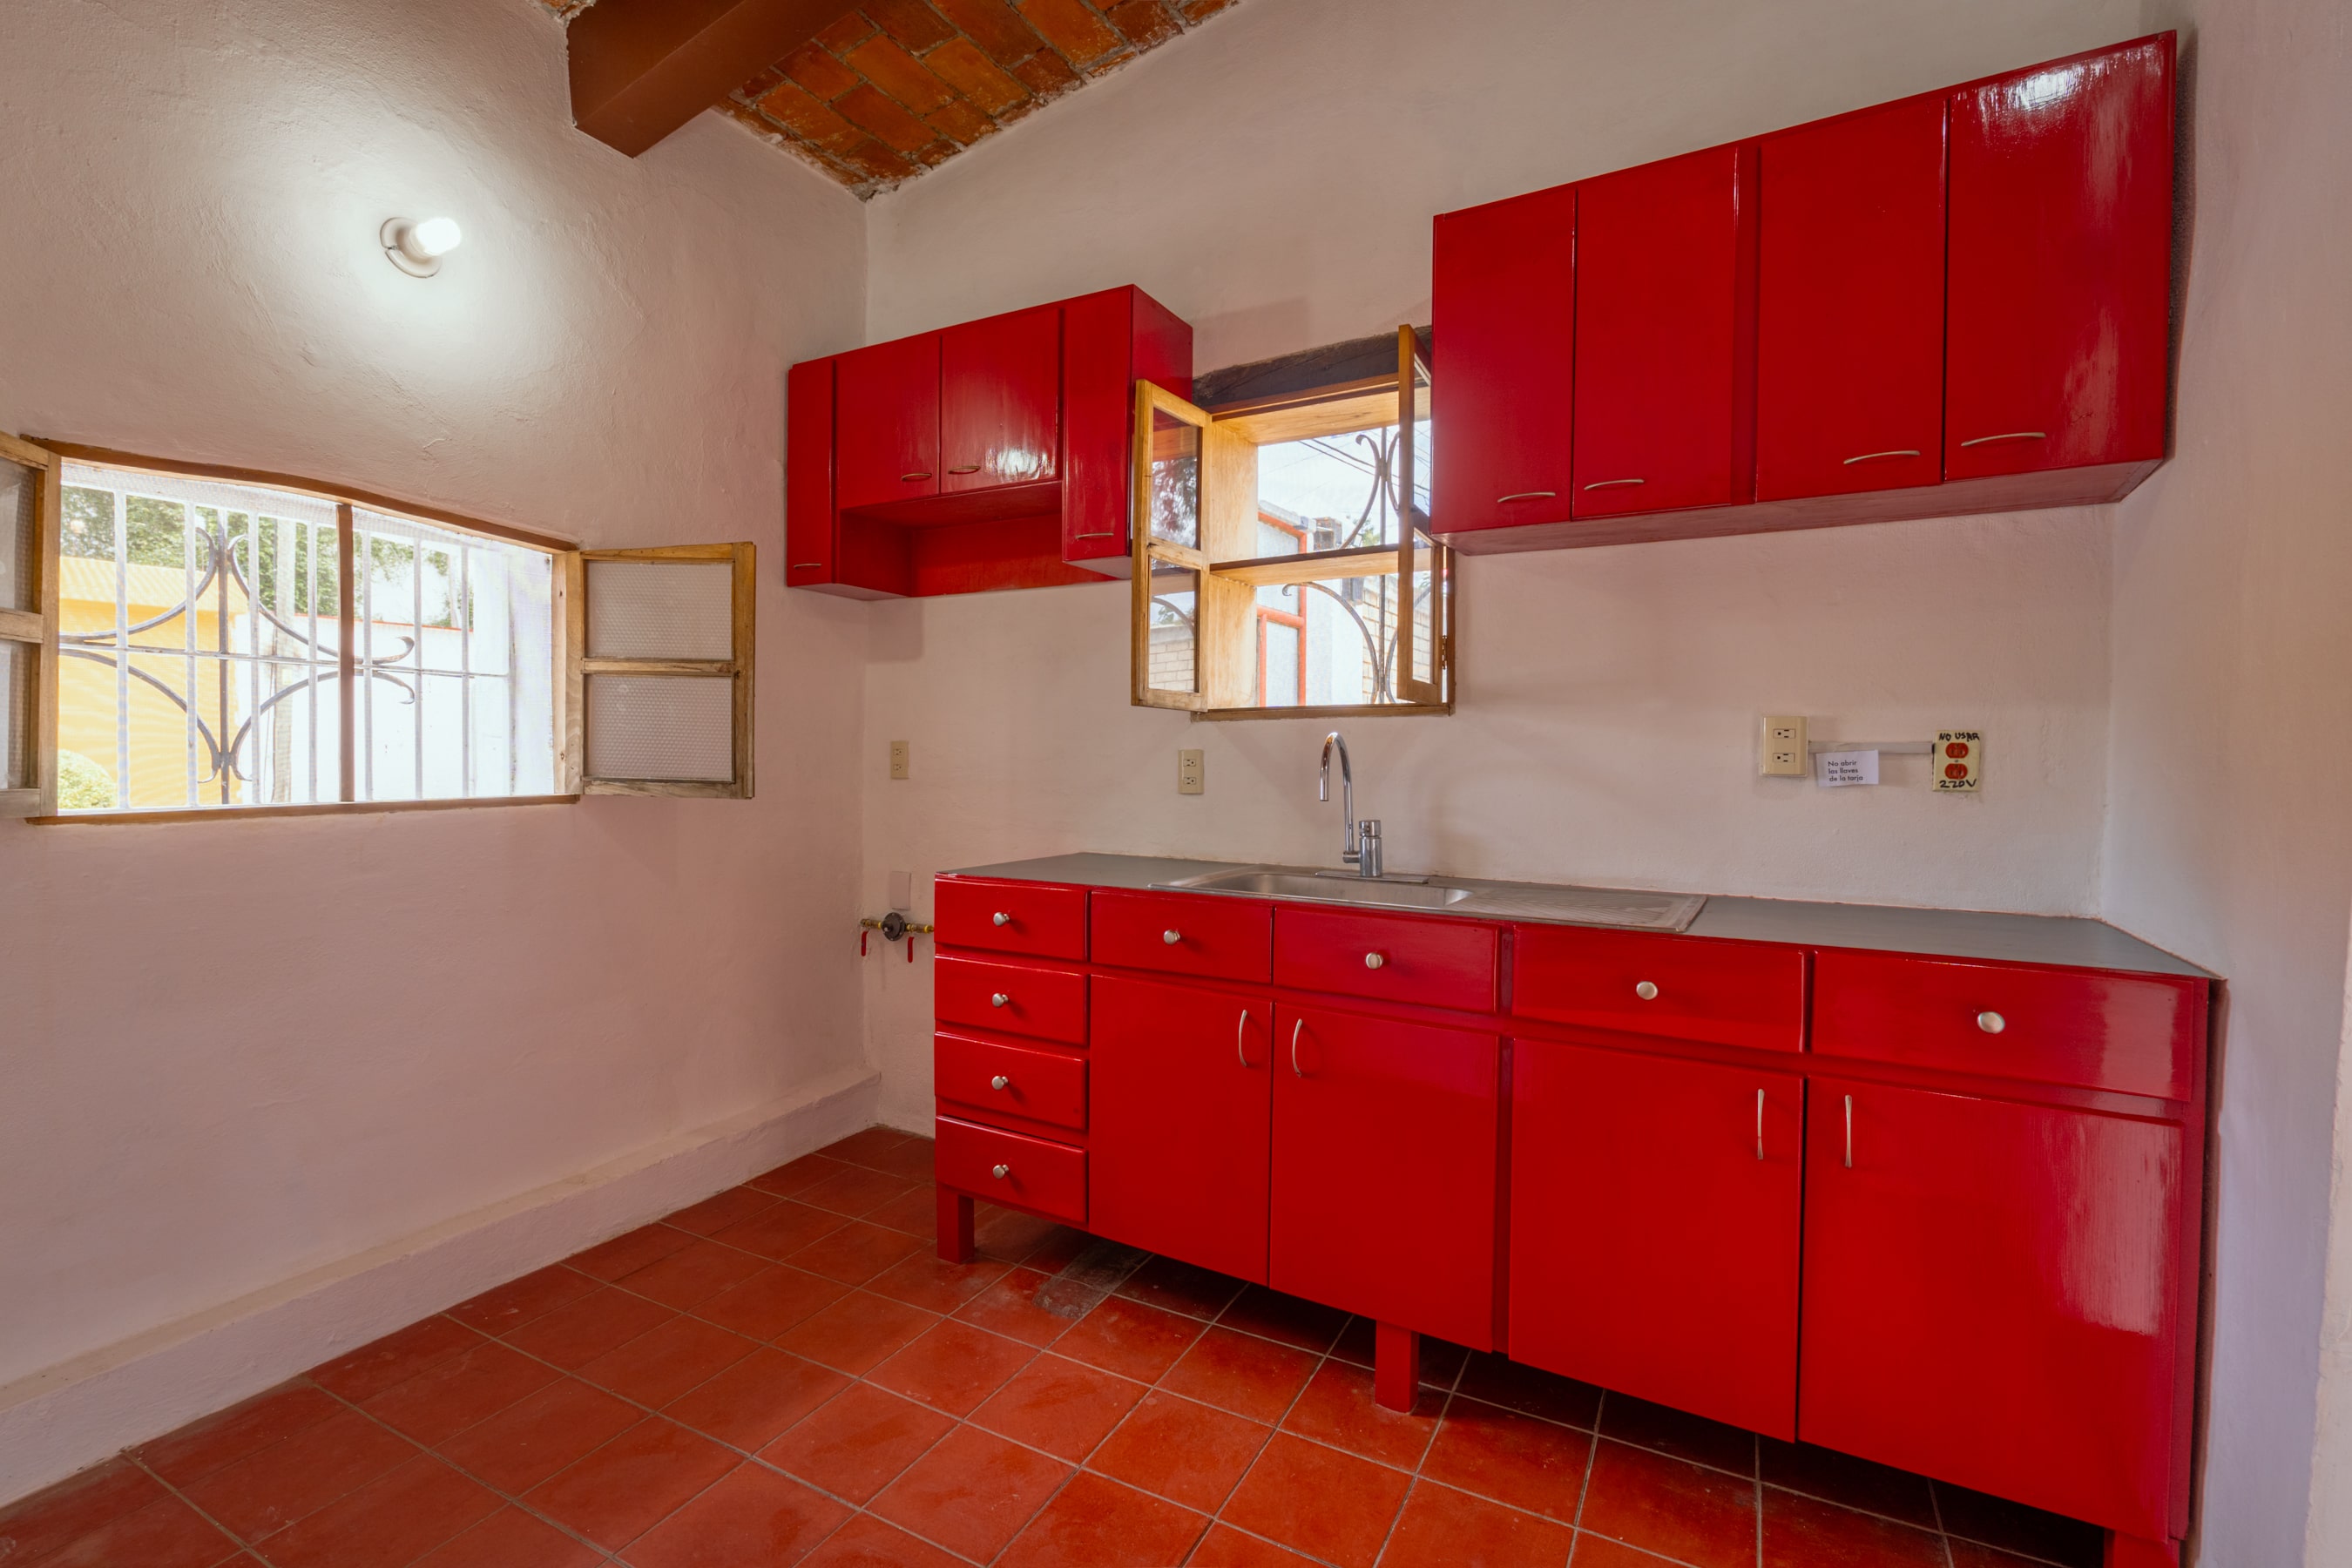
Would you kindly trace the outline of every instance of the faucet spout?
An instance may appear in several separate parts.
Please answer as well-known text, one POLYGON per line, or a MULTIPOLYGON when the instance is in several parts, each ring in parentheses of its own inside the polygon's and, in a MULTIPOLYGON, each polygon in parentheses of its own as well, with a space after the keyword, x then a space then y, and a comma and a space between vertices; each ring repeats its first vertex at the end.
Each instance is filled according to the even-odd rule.
POLYGON ((1360 865, 1358 833, 1352 809, 1352 769, 1343 735, 1335 730, 1327 735, 1322 749, 1318 784, 1318 800, 1328 802, 1330 798, 1330 773, 1333 752, 1337 750, 1340 766, 1343 805, 1343 863, 1360 865))

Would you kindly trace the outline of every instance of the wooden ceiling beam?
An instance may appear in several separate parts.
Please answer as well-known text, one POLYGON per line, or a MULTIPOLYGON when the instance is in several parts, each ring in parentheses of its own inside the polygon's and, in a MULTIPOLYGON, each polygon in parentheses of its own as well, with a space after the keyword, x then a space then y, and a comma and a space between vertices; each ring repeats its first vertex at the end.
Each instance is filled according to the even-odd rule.
POLYGON ((578 128, 629 156, 639 155, 751 78, 856 8, 851 0, 601 0, 572 18, 569 26, 569 71, 572 113, 578 128))

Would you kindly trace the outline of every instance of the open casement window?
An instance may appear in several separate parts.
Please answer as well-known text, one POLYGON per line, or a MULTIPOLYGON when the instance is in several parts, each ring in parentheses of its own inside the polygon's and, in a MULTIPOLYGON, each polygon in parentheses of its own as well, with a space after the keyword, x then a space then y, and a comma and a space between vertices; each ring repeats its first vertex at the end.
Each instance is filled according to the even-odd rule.
POLYGON ((1148 382, 1137 384, 1133 489, 1132 701, 1137 705, 1186 710, 1205 720, 1451 712, 1454 694, 1452 552, 1431 538, 1428 510, 1429 373, 1412 328, 1398 329, 1392 372, 1200 409, 1148 382))
POLYGON ((54 680, 58 613, 58 561, 62 463, 58 454, 12 437, 0 434, 0 816, 44 816, 52 809, 56 793, 54 680))
POLYGON ((581 793, 750 799, 753 788, 754 546, 740 543, 576 552, 564 559, 568 652, 563 752, 572 786, 581 793))

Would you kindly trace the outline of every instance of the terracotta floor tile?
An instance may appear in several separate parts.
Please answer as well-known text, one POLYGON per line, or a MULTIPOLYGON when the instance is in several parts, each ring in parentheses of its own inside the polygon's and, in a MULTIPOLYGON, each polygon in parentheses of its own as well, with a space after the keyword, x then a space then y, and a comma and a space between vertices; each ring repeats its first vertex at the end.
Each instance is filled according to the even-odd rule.
POLYGON ((761 1258, 735 1247, 699 1239, 615 1281, 619 1288, 683 1310, 691 1309, 722 1291, 742 1283, 766 1267, 761 1258))
POLYGON ((1086 1232, 1056 1224, 1015 1260, 1022 1266, 1051 1275, 1059 1272, 1088 1248, 1098 1245, 1097 1239, 1086 1232))
POLYGON ((556 1369, 493 1340, 481 1340, 468 1349, 367 1400, 362 1407, 373 1417, 421 1444, 432 1447, 509 1406, 562 1376, 556 1369))
POLYGON ((796 1563, 850 1516, 850 1510, 804 1485, 756 1465, 744 1465, 709 1488, 626 1548, 626 1561, 635 1568, 781 1568, 796 1563))
POLYGON ((906 1196, 916 1184, 881 1171, 853 1166, 838 1172, 794 1194, 797 1201, 850 1217, 863 1217, 889 1201, 906 1196))
POLYGON ((1188 1562, 1190 1568, 1318 1568, 1313 1560, 1223 1525, 1213 1525, 1188 1562))
POLYGON ((771 1264, 735 1287, 703 1302, 694 1310, 697 1316, 753 1338, 770 1341, 847 1293, 847 1287, 782 1264, 771 1264))
POLYGON ((1115 1295, 1104 1300, 1054 1343, 1056 1352, 1148 1384, 1163 1376, 1204 1330, 1200 1321, 1115 1295))
POLYGON ((762 1212, 778 1201, 777 1195, 751 1186, 739 1186, 726 1189, 704 1200, 665 1216, 664 1224, 706 1237, 762 1212))
POLYGON ((121 1514, 38 1562, 45 1568, 208 1568, 241 1554, 243 1549, 236 1540, 179 1499, 164 1496, 126 1513, 121 1514))
POLYGON ((909 1180, 929 1183, 933 1179, 935 1161, 935 1142, 930 1137, 909 1134, 904 1142, 888 1150, 871 1156, 864 1163, 874 1168, 909 1180))
POLYGON ((215 1471, 182 1489, 192 1502, 248 1542, 257 1541, 312 1513, 415 1458, 415 1446, 356 1411, 341 1410, 289 1438, 215 1471))
POLYGON ((918 1236, 929 1243, 936 1241, 937 1212, 935 1188, 928 1179, 909 1187, 904 1194, 885 1203, 864 1216, 869 1222, 918 1236))
POLYGON ((629 1293, 602 1287, 596 1292, 557 1309, 509 1333, 504 1342, 567 1370, 575 1371, 608 1351, 635 1339, 677 1316, 673 1310, 629 1293))
POLYGON ((858 1382, 792 1427, 761 1451, 761 1459, 855 1503, 866 1502, 945 1436, 956 1423, 936 1411, 858 1382))
POLYGON ((842 1168, 844 1163, 822 1154, 811 1154, 750 1179, 744 1184, 753 1189, 779 1196, 788 1197, 824 1179, 842 1168))
POLYGON ((854 1219, 791 1255, 793 1266, 848 1284, 861 1284, 895 1264, 924 1249, 919 1237, 854 1219))
POLYGON ((866 1377, 875 1384, 959 1416, 966 1415, 1037 1355, 1034 1348, 950 1320, 943 1321, 874 1368, 866 1377))
POLYGON ((942 1262, 928 1249, 905 1258, 866 1282, 866 1289, 923 1309, 942 1313, 951 1312, 1008 1272, 1010 1265, 982 1258, 963 1265, 942 1262))
POLYGON ((1065 1229, 1058 1222, 1044 1217, 982 1203, 975 1205, 974 1242, 980 1255, 1009 1262, 1024 1262, 1065 1229))
POLYGON ((420 1560, 415 1568, 589 1568, 607 1561, 604 1553, 587 1546, 540 1519, 509 1506, 475 1525, 420 1560))
POLYGON ((710 1240, 773 1260, 782 1260, 845 1224, 845 1217, 787 1199, 714 1234, 710 1240))
POLYGON ((1429 1479, 1564 1522, 1574 1522, 1585 1480, 1592 1439, 1586 1432, 1457 1397, 1449 1406, 1421 1468, 1429 1479))
POLYGON ((440 1455, 490 1486, 518 1495, 551 1477, 643 1419, 642 1410, 605 1391, 567 1376, 438 1446, 440 1455))
POLYGON ((145 1445, 138 1451, 141 1460, 157 1475, 176 1486, 184 1486, 282 1439, 313 1426, 345 1407, 331 1395, 306 1382, 283 1384, 145 1445))
POLYGON ((1507 1508, 1472 1495, 1424 1480, 1415 1484, 1381 1561, 1382 1568, 1564 1568, 1575 1537, 1570 1527, 1507 1508))
POLYGON ((863 1374, 941 1320, 933 1314, 861 1291, 851 1291, 774 1339, 776 1347, 849 1373, 863 1374))
POLYGON ((1156 1389, 1149 1394, 1087 1461, 1090 1468, 1203 1512, 1213 1513, 1222 1506, 1273 1434, 1270 1426, 1156 1389))
POLYGON ((824 1542, 803 1562, 803 1568, 961 1568, 960 1560, 872 1516, 860 1513, 824 1542))
POLYGON ((11 1542, 16 1561, 30 1563, 98 1531, 110 1521, 169 1496, 157 1481, 127 1459, 116 1458, 0 1509, 0 1539, 11 1542))
POLYGON ((1328 1359, 1316 1372, 1280 1424, 1283 1429, 1338 1447, 1365 1458, 1410 1470, 1418 1465, 1437 1428, 1446 1397, 1441 1391, 1422 1389, 1416 1410, 1410 1414, 1389 1411, 1376 1405, 1371 1371, 1328 1359))
POLYGON ((739 1462, 735 1454, 667 1420, 656 1417, 646 1420, 533 1489, 524 1500, 545 1515, 607 1550, 618 1550, 731 1470, 739 1462))
POLYGON ((358 1403, 480 1342, 482 1336, 449 1318, 438 1315, 415 1322, 310 1371, 310 1379, 343 1399, 358 1403))
POLYGON ((401 1568, 499 1510, 500 1498, 430 1456, 420 1456, 284 1531, 267 1545, 268 1558, 280 1568, 401 1568))
POLYGON ((1940 1481, 1933 1484, 1944 1530, 1948 1535, 2073 1568, 2097 1568, 2104 1555, 2104 1533, 2092 1525, 1940 1481))
POLYGON ((1207 1517, 1096 1475, 1080 1473, 1068 1483, 1027 1526, 998 1561, 1001 1568, 1159 1568, 1183 1563, 1209 1523, 1207 1517))
POLYGON ((913 1134, 877 1124, 827 1146, 819 1152, 829 1158, 856 1164, 870 1166, 912 1139, 913 1134))
POLYGON ((600 1287, 596 1279, 558 1263, 527 1274, 450 1308, 447 1315, 482 1332, 501 1336, 512 1330, 569 1302, 593 1292, 600 1287))
POLYGON ((1349 1321, 1347 1313, 1255 1284, 1248 1286, 1225 1307, 1216 1321, 1218 1324, 1319 1353, 1328 1351, 1349 1321))
POLYGON ((1308 1379, 1318 1362, 1312 1353, 1213 1326, 1202 1334, 1161 1380, 1168 1389, 1269 1424, 1278 1422, 1308 1379))
POLYGON ((1602 1438, 1598 1446, 1579 1524, 1580 1530, 1602 1535, 1704 1568, 1747 1568, 1756 1561, 1757 1528, 1754 1483, 1643 1447, 1602 1438))
POLYGON ((869 1510, 882 1518, 949 1550, 986 1563, 1012 1540, 1071 1474, 1070 1467, 974 1427, 963 1426, 953 1430, 873 1500, 869 1510))
POLYGON ((732 1447, 754 1452, 847 1386, 849 1380, 839 1373, 783 1352, 762 1347, 670 1403, 663 1413, 682 1424, 732 1447))
POLYGON ((1948 1568, 1943 1542, 1937 1534, 1769 1487, 1763 1493, 1762 1568, 1948 1568))
POLYGON ((1579 1532, 1571 1561, 1571 1568, 1675 1568, 1668 1560, 1600 1536, 1579 1532))
POLYGON ((1759 1439, 1761 1479, 1770 1485, 1928 1528, 1939 1528, 1927 1479, 1822 1447, 1766 1437, 1759 1439))
POLYGON ((956 1310, 956 1319, 1041 1347, 1053 1343, 1072 1328, 1073 1320, 1037 1306, 1035 1293, 1052 1277, 1037 1270, 1015 1267, 956 1310))
POLYGON ((970 1415, 974 1424, 1075 1463, 1085 1459, 1147 1393, 1145 1385, 1048 1352, 1035 1358, 970 1415))
POLYGON ((1213 1319, 1244 1289, 1244 1282, 1223 1274, 1163 1258, 1154 1258, 1132 1275, 1116 1290, 1118 1295, 1175 1312, 1203 1319, 1213 1319))
POLYGON ((693 1235, 656 1222, 625 1233, 565 1259, 568 1266, 609 1284, 691 1243, 693 1235))
POLYGON ((1591 1384, 1519 1363, 1490 1352, 1475 1352, 1468 1357, 1455 1387, 1458 1394, 1532 1415, 1589 1429, 1595 1426, 1601 1402, 1601 1391, 1591 1384))
POLYGON ((1412 1482, 1408 1476, 1391 1468, 1277 1431, 1219 1516, 1229 1523, 1346 1568, 1373 1568, 1412 1482))
POLYGON ((1753 1433, 1704 1417, 1613 1393, 1603 1402, 1599 1425, 1601 1435, 1750 1478, 1757 1474, 1757 1439, 1753 1433))
POLYGON ((657 1407, 696 1387, 759 1348, 759 1342, 694 1317, 676 1317, 578 1368, 578 1377, 643 1405, 657 1407))

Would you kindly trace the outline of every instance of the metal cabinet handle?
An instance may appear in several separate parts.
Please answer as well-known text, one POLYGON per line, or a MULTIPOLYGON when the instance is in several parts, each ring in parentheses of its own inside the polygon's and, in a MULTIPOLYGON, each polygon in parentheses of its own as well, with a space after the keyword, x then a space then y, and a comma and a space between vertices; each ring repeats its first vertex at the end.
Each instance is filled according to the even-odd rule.
POLYGON ((1766 1090, 1759 1088, 1756 1097, 1756 1157, 1759 1162, 1765 1158, 1765 1138, 1764 1124, 1766 1102, 1766 1090))
POLYGON ((1892 449, 1858 455, 1843 460, 1843 466, 1851 466, 1855 464, 1882 459, 1917 458, 1923 454, 1917 449, 1892 449))
POLYGON ((1011 923, 1013 917, 1010 912, 1003 911, 997 911, 992 914, 992 924, 997 927, 1003 927, 1011 923))
POLYGON ((1003 1075, 995 1075, 991 1079, 990 1087, 995 1090, 1006 1090, 1010 1086, 1010 1080, 1008 1077, 1003 1075))
POLYGON ((2006 1029, 2006 1020, 1999 1012, 1988 1010, 1979 1013, 1976 1018, 1977 1025, 1980 1030, 1988 1034, 1998 1035, 2006 1029))
POLYGON ((930 479, 934 477, 932 471, 922 471, 901 474, 901 482, 913 482, 930 479))
POLYGON ((1582 487, 1588 491, 1612 488, 1643 485, 1646 480, 1638 477, 1591 482, 1582 487))
POLYGON ((950 468, 948 471, 950 475, 967 475, 980 471, 982 465, 975 464, 950 468))
POLYGON ((1555 490, 1545 489, 1513 493, 1497 498, 1496 504, 1499 505, 1522 500, 1538 499, 1554 499, 1558 495, 1555 490))
POLYGON ((992 1166, 992 1177, 998 1180, 1004 1180, 1009 1176, 1010 1171, 1009 1165, 1004 1163, 999 1163, 992 1166))
POLYGON ((1658 987, 1653 983, 1645 980, 1636 984, 1633 990, 1639 998, 1645 1001, 1655 999, 1659 994, 1658 987))
POLYGON ((1963 448, 1987 444, 2014 440, 2035 439, 2047 439, 2046 433, 2036 431, 2017 431, 1986 436, 1964 440, 1960 444, 1963 448))
POLYGON ((1076 538, 1082 540, 1088 539, 1118 537, 1115 531, 1104 531, 1092 532, 1083 532, 1076 534, 1076 538))
POLYGON ((1295 1023, 1290 1049, 1291 1060, 1295 1076, 1301 1078, 1306 1076, 1299 1063, 1298 1049, 1300 1035, 1303 1030, 1304 1021, 1302 1017, 1295 1023))
POLYGON ((1250 1012, 1244 1008, 1241 1013, 1237 1025, 1236 1040, 1236 1049, 1240 1066, 1247 1070, 1251 1066, 1246 1056, 1245 1044, 1246 1032, 1250 1022, 1250 1012))
POLYGON ((1003 1008, 1009 1005, 1011 999, 1009 994, 1000 992, 991 994, 991 1006, 997 1008, 1003 1008))
POLYGON ((1172 946, 1178 944, 1181 940, 1181 934, 1180 931, 1173 929, 1169 929, 1162 931, 1162 938, 1163 943, 1172 946))
POLYGON ((1852 1094, 1843 1096, 1844 1141, 1843 1162, 1845 1168, 1852 1169, 1853 1164, 1853 1100, 1852 1094))
POLYGON ((1364 963, 1366 969, 1376 970, 1383 968, 1387 961, 1384 954, 1378 952, 1371 952, 1365 954, 1364 963))
POLYGON ((820 569, 824 563, 821 562, 811 562, 807 563, 793 563, 790 569, 794 571, 820 569))

